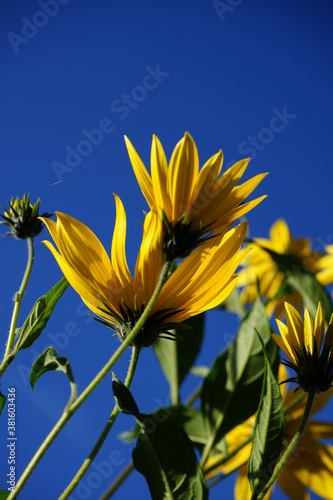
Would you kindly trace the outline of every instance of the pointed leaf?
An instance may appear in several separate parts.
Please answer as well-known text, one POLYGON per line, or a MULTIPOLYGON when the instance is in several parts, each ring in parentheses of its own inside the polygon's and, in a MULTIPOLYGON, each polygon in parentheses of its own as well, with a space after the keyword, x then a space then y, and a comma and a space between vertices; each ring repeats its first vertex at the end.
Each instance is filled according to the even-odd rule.
POLYGON ((69 380, 71 384, 75 384, 73 376, 68 359, 65 357, 59 357, 57 353, 53 347, 49 347, 36 359, 32 367, 30 374, 30 383, 33 391, 35 385, 37 381, 45 372, 50 371, 61 371, 65 373, 69 380))
POLYGON ((254 500, 262 490, 269 480, 272 474, 280 453, 284 436, 284 419, 283 400, 281 396, 279 385, 274 374, 268 358, 265 353, 265 369, 261 397, 256 417, 252 442, 252 447, 250 457, 248 463, 248 475, 252 493, 254 500))
POLYGON ((171 393, 173 402, 177 404, 179 387, 187 375, 200 351, 203 336, 204 326, 204 313, 186 321, 185 326, 190 328, 176 330, 175 332, 180 340, 174 341, 167 339, 160 339, 154 346, 154 351, 159 360, 165 375, 170 385, 171 393))
POLYGON ((140 415, 141 432, 137 442, 136 447, 133 451, 133 460, 135 468, 145 476, 153 500, 183 500, 187 498, 197 498, 203 500, 208 499, 208 490, 206 485, 191 442, 185 432, 179 427, 170 421, 159 422, 150 415, 140 415))
POLYGON ((0 490, 0 500, 6 500, 10 494, 12 492, 5 490, 0 490))
MULTIPOLYGON (((159 408, 151 414, 151 418, 159 422, 163 422, 167 420, 181 427, 186 433, 195 447, 201 449, 206 444, 208 437, 203 418, 202 412, 190 406, 180 405, 170 406, 159 408)), ((138 424, 130 430, 121 433, 118 437, 125 442, 129 443, 136 439, 140 433, 140 428, 138 424)))
POLYGON ((235 339, 225 351, 215 359, 212 367, 204 382, 201 397, 203 412, 212 442, 212 446, 223 438, 226 433, 255 413, 259 404, 265 364, 263 350, 255 330, 259 331, 267 350, 271 362, 277 372, 278 358, 278 349, 271 337, 270 324, 263 304, 259 297, 255 302, 251 310, 242 321, 239 331, 235 339))
POLYGON ((315 317, 317 310, 319 300, 322 305, 325 319, 328 324, 329 322, 332 311, 332 304, 328 292, 318 281, 315 276, 305 268, 300 260, 296 256, 288 254, 280 254, 261 246, 270 255, 277 265, 280 271, 284 274, 287 284, 300 293, 307 308, 312 316, 315 317))
POLYGON ((118 407, 121 412, 135 416, 139 415, 139 410, 137 405, 131 393, 127 387, 118 379, 114 373, 112 373, 112 387, 114 395, 115 400, 118 407))
POLYGON ((68 282, 64 276, 48 293, 38 299, 19 332, 19 337, 16 345, 15 346, 15 351, 29 347, 38 338, 45 327, 58 301, 61 297, 68 286, 68 282))

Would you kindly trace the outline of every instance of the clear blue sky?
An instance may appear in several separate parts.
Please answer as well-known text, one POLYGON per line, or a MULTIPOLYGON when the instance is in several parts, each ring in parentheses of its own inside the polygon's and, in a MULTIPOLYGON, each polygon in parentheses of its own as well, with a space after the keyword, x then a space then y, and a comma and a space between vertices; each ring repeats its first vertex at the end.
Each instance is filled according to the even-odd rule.
MULTIPOLYGON (((149 163, 151 139, 153 132, 159 137, 169 158, 175 144, 188 129, 198 146, 201 165, 222 147, 226 166, 243 157, 252 156, 246 177, 265 171, 271 172, 256 191, 269 197, 248 216, 252 236, 267 236, 270 226, 279 217, 285 218, 295 236, 310 236, 316 249, 333 242, 332 203, 332 125, 333 103, 332 31, 333 9, 329 1, 300 1, 228 0, 220 3, 202 0, 121 2, 64 0, 60 1, 2 0, 0 10, 1 168, 0 205, 4 206, 13 197, 29 191, 32 200, 42 197, 42 211, 63 211, 82 220, 98 235, 106 248, 110 248, 115 215, 113 191, 122 198, 128 217, 127 253, 130 266, 133 271, 140 242, 142 211, 147 208, 136 181, 126 151, 123 134, 130 138, 145 162, 149 163)), ((5 375, 1 390, 14 385, 17 391, 18 467, 22 471, 42 439, 60 415, 69 395, 66 378, 60 373, 47 373, 38 381, 33 394, 27 384, 27 374, 33 360, 47 345, 55 344, 59 354, 69 358, 79 390, 83 389, 118 346, 110 331, 90 319, 77 294, 69 288, 40 339, 34 344, 34 352, 22 352, 5 375)), ((109 376, 61 433, 21 494, 22 499, 56 499, 88 453, 105 423, 113 403, 109 376)), ((1 229, 0 249, 3 268, 0 304, 3 344, 11 317, 12 297, 19 285, 26 259, 26 243, 4 238, 1 229)), ((132 391, 141 410, 147 413, 168 400, 168 386, 150 348, 142 353, 132 391)), ((122 444, 115 435, 133 425, 131 417, 121 416, 96 461, 108 461, 114 452, 113 472, 96 487, 89 473, 84 482, 86 489, 72 495, 72 499, 97 499, 130 459, 132 446, 122 444)), ((61 276, 58 266, 39 238, 36 242, 36 262, 21 313, 22 322, 37 297, 47 291, 61 276)), ((215 312, 208 315, 206 340, 197 364, 209 364, 237 329, 237 319, 215 312)), ((136 472, 119 491, 117 498, 150 498, 144 478, 136 472)), ((6 456, 1 445, 0 454, 1 482, 6 468, 6 456)), ((120 378, 124 377, 127 364, 125 359, 114 369, 120 378)), ((196 384, 193 377, 184 384, 184 398, 196 384)), ((211 499, 220 498, 220 489, 211 492, 211 499)), ((230 497, 233 481, 225 481, 230 497)), ((5 434, 4 419, 0 419, 0 430, 5 434)))

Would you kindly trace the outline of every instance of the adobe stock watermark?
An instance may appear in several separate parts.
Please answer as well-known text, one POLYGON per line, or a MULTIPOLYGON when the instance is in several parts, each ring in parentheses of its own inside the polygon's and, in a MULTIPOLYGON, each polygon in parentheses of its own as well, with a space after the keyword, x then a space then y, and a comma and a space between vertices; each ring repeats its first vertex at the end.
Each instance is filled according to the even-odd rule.
POLYGON ((113 450, 108 456, 107 460, 101 461, 103 462, 93 461, 91 465, 90 470, 80 482, 76 488, 74 494, 69 496, 69 500, 88 500, 91 496, 94 490, 100 487, 106 479, 109 479, 112 475, 116 467, 119 467, 125 463, 125 457, 119 450, 113 450))
MULTIPOLYGON (((268 126, 261 128, 256 135, 250 135, 238 145, 237 150, 242 157, 249 157, 253 160, 256 156, 258 152, 262 152, 274 139, 276 135, 284 131, 291 121, 295 119, 297 115, 288 111, 287 109, 287 105, 283 105, 281 112, 278 108, 273 108, 272 111, 273 116, 269 120, 268 126)), ((231 159, 228 163, 225 168, 228 168, 236 162, 236 159, 231 159)))
POLYGON ((225 13, 229 13, 234 11, 236 7, 243 3, 243 0, 228 0, 224 1, 218 0, 214 0, 212 3, 215 10, 221 22, 223 22, 225 18, 225 13))
MULTIPOLYGON (((109 117, 104 117, 100 119, 96 127, 89 130, 85 128, 81 131, 83 137, 75 146, 67 145, 65 149, 67 153, 63 162, 53 161, 51 165, 59 181, 62 181, 66 175, 70 175, 82 162, 84 158, 88 157, 94 149, 102 144, 105 135, 109 135, 117 129, 112 115, 112 119, 109 117)), ((110 105, 111 112, 120 120, 124 120, 130 115, 131 111, 135 109, 146 99, 149 94, 159 86, 171 73, 161 70, 159 63, 154 68, 149 65, 145 67, 146 73, 143 77, 139 85, 135 85, 128 93, 122 93, 119 98, 113 100, 110 105)))
POLYGON ((21 44, 26 45, 38 34, 40 29, 45 27, 48 23, 50 19, 55 17, 58 13, 61 6, 68 4, 70 0, 39 0, 37 3, 41 10, 35 12, 30 19, 24 16, 21 18, 22 24, 20 34, 12 32, 7 33, 7 37, 15 53, 18 54, 21 44))

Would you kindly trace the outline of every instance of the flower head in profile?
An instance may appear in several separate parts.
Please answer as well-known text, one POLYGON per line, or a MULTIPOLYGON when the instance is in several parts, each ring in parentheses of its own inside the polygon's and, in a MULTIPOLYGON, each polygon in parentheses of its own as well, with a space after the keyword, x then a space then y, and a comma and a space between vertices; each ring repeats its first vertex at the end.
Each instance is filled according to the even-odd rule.
MULTIPOLYGON (((54 256, 66 278, 88 307, 105 323, 116 331, 121 339, 125 338, 134 326, 151 298, 159 279, 163 263, 162 239, 163 235, 162 220, 153 209, 145 218, 142 241, 136 263, 134 279, 128 268, 125 251, 126 225, 126 216, 124 208, 119 197, 115 195, 116 205, 116 220, 111 249, 111 259, 95 234, 85 225, 71 216, 57 212, 57 223, 49 219, 43 219, 54 241, 56 248, 50 241, 43 241, 54 256)), ((134 343, 140 347, 148 347, 162 335, 171 337, 169 330, 186 319, 218 305, 230 294, 236 283, 235 270, 243 257, 244 251, 240 251, 246 232, 246 223, 242 223, 227 233, 205 243, 179 265, 165 283, 146 324, 135 339, 134 343)))
POLYGON ((164 252, 169 258, 185 257, 215 231, 224 232, 231 226, 234 221, 248 212, 263 200, 265 195, 249 202, 244 201, 248 197, 267 174, 261 174, 254 177, 240 185, 238 183, 245 171, 249 162, 249 158, 238 162, 219 176, 222 168, 223 155, 221 150, 209 159, 199 171, 199 158, 195 142, 187 131, 184 137, 179 141, 174 150, 168 165, 164 150, 158 138, 154 135, 152 140, 151 155, 151 175, 147 170, 130 140, 125 136, 127 149, 137 180, 150 208, 156 210, 163 218, 164 229, 163 244, 164 252))
MULTIPOLYGON (((0 214, 3 220, 0 223, 9 227, 10 231, 5 235, 12 235, 14 238, 23 239, 31 238, 36 236, 43 230, 43 225, 39 218, 40 199, 38 199, 34 205, 30 201, 29 195, 24 194, 22 199, 18 197, 16 199, 12 198, 9 204, 9 209, 4 210, 4 214, 0 214)), ((50 217, 51 214, 45 213, 44 212, 43 217, 50 217)))
POLYGON ((273 338, 289 359, 289 361, 282 362, 296 372, 296 376, 289 380, 296 382, 305 392, 313 392, 317 393, 324 392, 332 387, 333 377, 333 313, 325 335, 325 321, 322 308, 321 303, 319 302, 314 322, 306 307, 304 311, 304 323, 295 308, 290 304, 285 302, 285 311, 287 324, 277 319, 277 323, 281 336, 273 333, 273 338))
POLYGON ((243 303, 248 304, 253 303, 258 293, 258 282, 259 280, 260 293, 267 301, 266 309, 268 314, 272 315, 274 311, 277 317, 283 316, 284 312, 284 307, 283 305, 285 300, 294 304, 300 310, 302 307, 302 299, 300 294, 286 285, 283 274, 278 268, 277 264, 265 249, 271 250, 279 254, 289 254, 297 258, 304 267, 310 272, 315 272, 317 268, 317 263, 320 255, 311 249, 311 243, 309 239, 301 238, 294 239, 291 234, 287 224, 284 220, 280 219, 273 224, 270 230, 270 239, 256 238, 249 245, 252 250, 242 264, 243 268, 239 272, 239 278, 237 286, 242 288, 241 297, 243 303))
MULTIPOLYGON (((316 494, 324 498, 330 498, 333 490, 333 446, 326 444, 321 440, 333 437, 333 424, 310 419, 300 442, 287 466, 282 471, 277 479, 277 484, 291 500, 309 499, 308 488, 316 494)), ((252 495, 247 475, 247 463, 249 459, 252 445, 251 440, 256 416, 252 417, 233 429, 225 438, 228 454, 231 458, 215 468, 213 463, 218 464, 225 455, 218 454, 207 462, 210 471, 206 476, 207 480, 220 474, 226 475, 239 470, 235 486, 234 495, 235 500, 251 500, 252 495)), ((298 394, 292 390, 288 391, 286 385, 280 385, 285 409, 285 417, 284 446, 288 445, 298 428, 304 412, 306 397, 299 401, 298 394)), ((312 416, 323 408, 331 396, 332 391, 317 395, 313 405, 312 416)), ((283 381, 288 377, 286 368, 280 364, 278 380, 283 381)), ((265 500, 269 500, 275 488, 274 486, 265 496, 265 500)))

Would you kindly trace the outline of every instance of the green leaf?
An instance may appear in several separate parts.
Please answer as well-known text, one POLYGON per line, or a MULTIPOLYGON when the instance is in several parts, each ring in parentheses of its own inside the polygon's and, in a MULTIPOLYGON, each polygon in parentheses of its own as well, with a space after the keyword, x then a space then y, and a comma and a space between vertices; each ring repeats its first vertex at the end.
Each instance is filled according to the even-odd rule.
POLYGON ((327 290, 319 283, 314 274, 308 271, 296 256, 289 254, 279 254, 264 247, 261 247, 269 254, 285 277, 286 283, 301 294, 305 305, 309 311, 311 316, 314 318, 316 314, 319 301, 321 302, 326 322, 329 323, 332 312, 332 304, 327 290))
POLYGON ((224 301, 220 306, 221 309, 225 309, 227 311, 235 313, 242 319, 245 315, 246 313, 246 309, 242 303, 240 299, 239 291, 235 288, 231 293, 224 301))
POLYGON ((118 379, 114 373, 112 373, 112 387, 114 395, 115 400, 118 407, 121 412, 135 416, 139 415, 139 410, 137 405, 131 393, 127 387, 118 379))
MULTIPOLYGON (((151 414, 151 418, 159 422, 170 421, 179 426, 184 430, 190 439, 194 446, 200 449, 204 446, 207 441, 208 437, 203 418, 202 412, 190 406, 180 405, 170 406, 159 408, 151 414)), ((137 425, 130 430, 121 433, 118 437, 122 440, 127 443, 131 442, 137 438, 140 432, 140 427, 137 425)))
POLYGON ((280 453, 284 436, 284 419, 283 400, 281 396, 279 385, 274 374, 268 358, 265 353, 265 369, 261 397, 256 417, 252 442, 252 447, 250 457, 248 463, 248 475, 252 493, 252 498, 255 499, 262 490, 269 480, 272 474, 280 453))
POLYGON ((32 367, 30 374, 30 383, 33 390, 37 381, 45 372, 50 371, 61 371, 65 373, 69 380, 71 385, 75 384, 71 368, 68 360, 66 357, 58 356, 57 353, 53 347, 49 347, 36 359, 32 367))
POLYGON ((189 498, 204 500, 208 499, 208 490, 191 442, 185 432, 171 421, 158 422, 152 415, 140 415, 141 432, 133 453, 133 460, 135 468, 145 476, 153 500, 183 500, 189 498))
POLYGON ((0 500, 6 500, 10 494, 12 492, 5 490, 0 490, 0 500))
POLYGON ((204 328, 204 314, 202 314, 191 318, 185 322, 186 329, 181 328, 175 332, 180 339, 176 341, 165 339, 160 339, 154 346, 154 351, 159 360, 165 375, 170 385, 171 397, 173 403, 177 403, 179 388, 192 366, 198 354, 199 354, 202 341, 204 328))
POLYGON ((3 409, 6 401, 6 398, 1 392, 0 390, 0 416, 1 414, 3 409))
POLYGON ((19 332, 19 337, 14 349, 16 350, 28 348, 38 338, 45 327, 58 301, 61 297, 68 286, 68 282, 64 276, 48 293, 38 299, 19 332))
POLYGON ((278 350, 277 346, 271 337, 271 330, 263 302, 258 298, 250 311, 243 320, 236 338, 224 352, 216 358, 209 373, 204 382, 201 397, 203 413, 205 417, 205 422, 211 437, 211 448, 228 432, 254 414, 259 404, 265 364, 263 350, 255 330, 259 331, 267 350, 271 362, 277 372, 278 364, 278 350))

